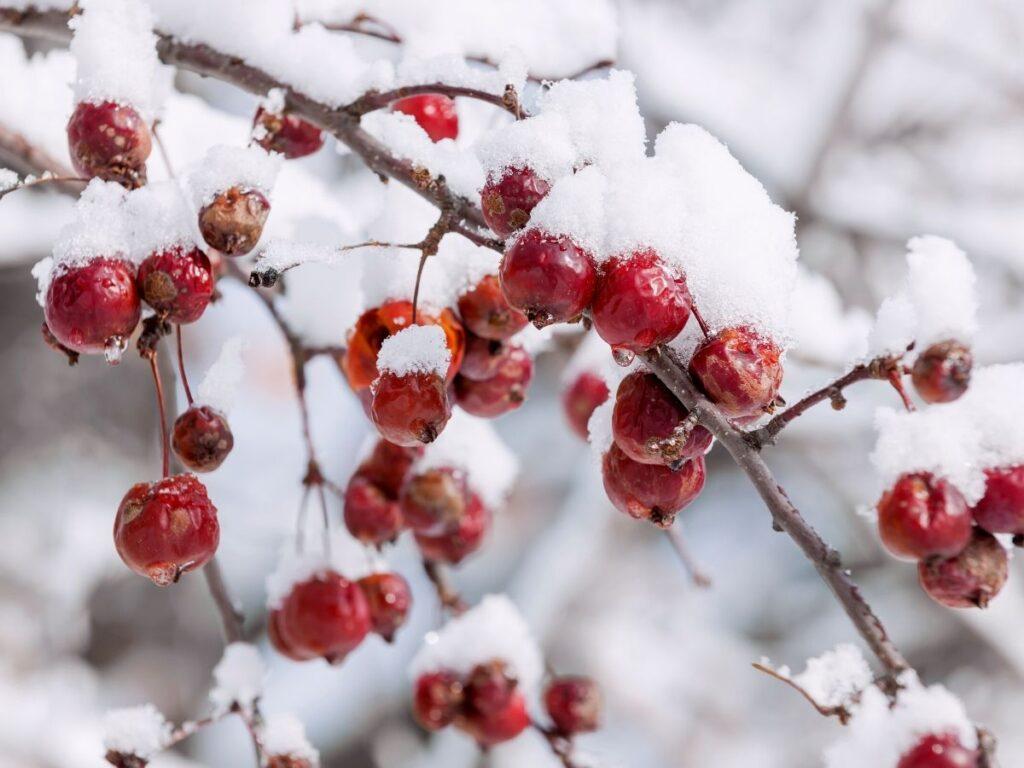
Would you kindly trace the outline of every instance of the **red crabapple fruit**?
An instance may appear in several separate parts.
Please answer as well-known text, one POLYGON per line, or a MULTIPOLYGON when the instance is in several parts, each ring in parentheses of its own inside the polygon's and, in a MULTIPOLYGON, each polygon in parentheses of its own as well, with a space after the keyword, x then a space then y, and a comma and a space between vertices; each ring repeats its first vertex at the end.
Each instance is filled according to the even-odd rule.
POLYGON ((490 527, 491 518, 490 513, 477 496, 473 493, 457 526, 435 534, 415 531, 414 536, 421 553, 425 560, 456 565, 478 549, 490 527))
POLYGON ((276 629, 285 648, 296 656, 307 658, 322 657, 330 663, 339 663, 359 645, 372 628, 370 608, 362 588, 330 569, 294 585, 280 607, 276 629))
POLYGON ((533 169, 520 167, 509 167, 497 174, 490 175, 481 191, 481 206, 484 218, 489 227, 501 238, 506 238, 526 225, 533 209, 548 192, 551 186, 549 182, 537 176, 533 169))
POLYGON ((464 701, 463 683, 455 673, 448 671, 438 671, 422 675, 416 680, 413 701, 413 713, 418 723, 427 730, 435 731, 440 730, 454 723, 460 712, 464 701))
POLYGON ((969 385, 973 363, 972 353, 966 345, 954 340, 947 340, 933 344, 920 353, 912 368, 911 375, 914 386, 920 396, 928 403, 946 403, 956 400, 965 393, 969 385))
POLYGON ((477 381, 487 380, 497 375, 502 364, 507 360, 515 346, 500 341, 483 338, 469 332, 466 339, 466 349, 459 371, 459 376, 477 381))
POLYGON ((616 443, 629 458, 639 463, 673 465, 705 454, 713 439, 711 434, 705 427, 688 422, 689 411, 665 386, 655 375, 644 371, 635 371, 621 381, 617 392, 612 418, 613 437, 616 443))
POLYGON ((589 371, 581 372, 563 393, 562 398, 563 409, 570 426, 575 434, 584 440, 588 439, 589 434, 588 423, 595 409, 608 399, 610 393, 607 384, 603 378, 597 374, 589 371))
POLYGON ((955 608, 986 607, 1002 588, 1007 578, 1008 562, 1006 551, 992 534, 976 528, 970 541, 960 553, 948 558, 935 557, 922 560, 918 565, 920 583, 928 595, 941 604, 955 608))
POLYGON ((178 417, 174 424, 172 434, 172 446, 176 455, 187 468, 193 471, 203 473, 213 471, 221 465, 233 448, 233 435, 225 417, 212 407, 204 405, 193 405, 178 417))
POLYGON ((604 456, 602 463, 602 473, 605 489, 609 499, 618 510, 636 519, 647 519, 663 528, 670 527, 677 514, 698 496, 705 482, 705 465, 702 455, 687 461, 676 471, 662 465, 644 464, 632 460, 614 442, 604 456))
POLYGON ((259 107, 254 118, 253 133, 256 143, 268 152, 278 152, 288 159, 298 159, 315 153, 324 145, 324 137, 320 128, 306 120, 291 113, 278 113, 259 107))
POLYGON ((74 168, 81 176, 91 178, 95 177, 119 183, 129 188, 136 188, 146 184, 146 161, 152 149, 150 131, 146 123, 133 107, 108 101, 98 103, 82 102, 77 104, 67 126, 69 151, 74 168))
POLYGON ((672 274, 653 250, 642 250, 628 256, 611 259, 604 267, 598 281, 591 308, 594 329, 614 350, 624 353, 639 354, 675 338, 683 329, 691 315, 691 298, 684 279, 672 274))
POLYGON ((428 469, 407 479, 400 493, 400 503, 405 521, 415 531, 426 534, 436 534, 457 528, 471 506, 480 504, 480 500, 470 488, 464 471, 446 467, 428 469))
POLYGON ((965 748, 955 734, 947 733, 945 734, 930 734, 922 738, 907 752, 902 756, 896 768, 978 768, 978 753, 965 748))
POLYGON ((517 680, 509 671, 506 663, 500 660, 492 661, 475 666, 467 677, 464 687, 467 705, 474 711, 485 714, 493 714, 504 710, 509 704, 516 692, 517 680))
POLYGON ((422 94, 409 97, 396 101, 393 106, 394 111, 410 115, 435 143, 445 139, 456 139, 459 131, 459 122, 454 100, 441 94, 422 94))
POLYGON ((399 628, 405 623, 412 601, 412 596, 408 583, 400 574, 389 572, 381 572, 368 575, 358 581, 358 585, 362 589, 367 600, 373 631, 390 643, 399 628))
POLYGON ((774 402, 783 378, 783 370, 780 358, 781 352, 775 343, 748 327, 742 326, 723 330, 700 344, 692 357, 689 370, 709 399, 729 417, 738 418, 755 416, 774 402))
POLYGON ((317 654, 308 652, 306 650, 294 647, 285 639, 281 631, 282 613, 281 609, 271 609, 267 615, 267 634, 271 644, 277 652, 294 661, 306 661, 318 658, 317 654))
POLYGON ((115 518, 114 537, 117 552, 128 567, 139 574, 148 577, 158 586, 165 586, 177 581, 183 573, 203 566, 214 556, 219 542, 219 526, 216 509, 209 498, 205 487, 193 474, 180 474, 149 483, 138 483, 131 488, 121 502, 115 518))
POLYGON ((198 225, 205 242, 212 248, 228 256, 240 256, 248 253, 255 247, 261 236, 270 211, 270 202, 263 193, 255 189, 245 189, 235 186, 220 193, 199 211, 198 225))
POLYGON ((98 257, 80 265, 56 265, 45 299, 45 319, 50 332, 62 344, 75 352, 88 354, 113 353, 118 357, 138 323, 141 315, 141 305, 136 283, 137 269, 129 262, 118 258, 98 257))
POLYGON ((385 439, 400 446, 412 446, 432 443, 445 427, 451 415, 451 406, 444 378, 435 373, 409 373, 401 376, 386 370, 375 382, 372 389, 371 417, 378 430, 385 439))
POLYGON ((505 706, 496 712, 486 713, 469 708, 459 721, 459 726, 477 741, 481 747, 488 748, 515 738, 530 726, 531 720, 526 708, 525 699, 521 692, 515 691, 505 706))
POLYGON ((1024 464, 1011 467, 990 469, 986 470, 986 484, 984 497, 971 509, 977 524, 991 533, 1010 533, 1018 536, 1024 534, 1024 464))
POLYGON ((474 380, 466 376, 457 376, 454 385, 455 402, 464 410, 473 415, 484 418, 494 418, 516 409, 526 400, 526 392, 533 377, 533 366, 532 359, 526 351, 518 347, 510 347, 508 353, 500 363, 494 377, 482 380, 474 380))
POLYGON ((501 288, 509 304, 519 309, 539 328, 558 322, 574 321, 590 305, 596 282, 596 271, 591 256, 567 237, 547 235, 536 229, 529 229, 518 237, 504 255, 500 269, 501 288))
POLYGON ((214 282, 210 261, 199 248, 184 249, 180 245, 150 254, 139 266, 137 281, 139 292, 147 304, 170 322, 178 324, 187 324, 197 321, 209 304, 213 294, 214 282))
POLYGON ((927 473, 911 473, 902 475, 891 489, 885 492, 877 504, 879 533, 884 544, 893 555, 906 559, 919 560, 931 557, 953 557, 963 549, 971 538, 972 520, 965 500, 958 490, 945 479, 937 479, 927 473))
POLYGON ((499 278, 495 275, 487 275, 473 288, 460 296, 458 300, 458 310, 467 331, 481 338, 500 341, 506 340, 526 327, 529 321, 525 315, 510 305, 501 290, 499 278))
POLYGON ((364 544, 379 547, 396 539, 404 526, 404 522, 400 507, 397 501, 386 494, 384 490, 368 478, 358 473, 350 479, 345 494, 343 508, 343 516, 346 527, 353 536, 364 544))
POLYGON ((359 466, 357 474, 366 478, 376 485, 390 498, 397 499, 402 486, 414 461, 424 452, 421 446, 408 447, 398 446, 380 438, 375 444, 372 450, 359 466))
POLYGON ((554 679, 548 686, 544 694, 544 702, 546 710, 559 732, 569 735, 593 731, 598 728, 602 705, 600 692, 595 682, 591 678, 566 676, 554 679))

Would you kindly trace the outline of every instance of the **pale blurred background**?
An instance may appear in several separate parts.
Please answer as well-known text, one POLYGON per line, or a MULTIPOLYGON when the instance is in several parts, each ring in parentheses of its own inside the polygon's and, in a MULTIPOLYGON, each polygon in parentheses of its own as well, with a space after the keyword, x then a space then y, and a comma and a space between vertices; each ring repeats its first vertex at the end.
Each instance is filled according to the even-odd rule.
MULTIPOLYGON (((979 272, 982 312, 976 356, 982 363, 1024 359, 1024 5, 1014 0, 621 0, 620 67, 634 70, 651 137, 670 120, 698 122, 722 138, 782 205, 797 212, 803 263, 833 283, 837 296, 810 278, 797 347, 788 362, 784 396, 793 398, 842 372, 843 331, 863 321, 838 310, 873 312, 903 268, 904 241, 924 232, 954 238, 979 272)), ((576 340, 570 336, 542 357, 527 406, 496 424, 522 462, 522 478, 483 549, 453 576, 468 598, 505 589, 516 599, 558 671, 593 674, 609 702, 604 729, 580 743, 604 765, 637 768, 812 768, 840 726, 817 715, 798 695, 750 668, 762 655, 792 666, 855 636, 843 613, 788 538, 775 534, 751 487, 718 449, 709 456, 707 489, 680 519, 690 545, 714 581, 712 590, 695 590, 662 535, 611 510, 587 448, 561 426, 560 373, 576 340)), ((152 701, 175 721, 200 716, 222 643, 217 615, 198 575, 164 591, 129 573, 118 561, 111 541, 112 514, 127 487, 155 474, 158 448, 148 370, 132 355, 116 370, 89 358, 73 369, 42 344, 30 266, 44 254, 71 204, 57 196, 21 193, 0 203, 0 766, 55 768, 101 767, 98 721, 104 709, 152 701)), ((944 681, 998 737, 1004 766, 1024 765, 1024 571, 1015 560, 1009 585, 986 613, 937 608, 917 587, 914 568, 886 556, 864 514, 881 489, 869 462, 872 409, 893 396, 879 383, 853 389, 845 412, 822 408, 794 426, 767 458, 795 502, 843 556, 899 645, 928 682, 944 681)), ((199 376, 227 338, 240 333, 250 341, 246 387, 231 415, 236 450, 208 484, 222 523, 221 559, 256 642, 262 643, 264 579, 294 523, 304 459, 284 344, 249 290, 223 281, 223 299, 186 332, 189 369, 199 376)), ((428 738, 409 717, 407 661, 441 614, 413 550, 405 540, 388 558, 413 583, 416 610, 393 647, 371 638, 340 668, 287 662, 273 653, 264 709, 298 714, 328 768, 472 768, 484 759, 457 733, 428 738)), ((335 241, 365 221, 382 193, 361 164, 328 148, 281 180, 331 214, 317 217, 302 209, 278 214, 294 231, 335 241)), ((344 481, 369 425, 333 365, 320 360, 310 368, 314 435, 329 475, 344 481)), ((178 84, 226 114, 214 121, 208 108, 183 99, 167 115, 166 136, 174 162, 202 150, 210 132, 243 141, 254 102, 236 91, 183 76, 178 84)), ((182 745, 181 760, 222 768, 253 764, 243 727, 231 719, 182 745)), ((298 299, 328 301, 339 274, 313 267, 292 276, 298 299)), ((501 766, 544 768, 551 757, 524 744, 522 753, 492 759, 501 766)), ((465 126, 491 119, 485 107, 459 103, 465 126)))

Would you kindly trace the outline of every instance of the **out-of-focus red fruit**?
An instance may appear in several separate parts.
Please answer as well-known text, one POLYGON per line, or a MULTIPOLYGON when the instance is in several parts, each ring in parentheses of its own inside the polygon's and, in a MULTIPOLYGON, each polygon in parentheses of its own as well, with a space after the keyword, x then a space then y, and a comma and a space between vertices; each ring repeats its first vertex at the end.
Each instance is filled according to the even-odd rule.
POLYGON ((637 519, 647 519, 663 528, 670 527, 677 514, 698 496, 705 483, 705 464, 702 456, 686 461, 679 469, 674 471, 662 465, 643 464, 630 459, 614 442, 603 457, 602 470, 604 486, 609 499, 618 510, 637 519))
POLYGON ((318 658, 317 654, 294 648, 284 639, 280 627, 282 614, 280 609, 273 609, 268 612, 267 619, 267 634, 272 646, 281 654, 294 661, 305 661, 318 658))
POLYGON ((141 306, 136 284, 136 267, 129 262, 118 258, 97 257, 81 265, 59 265, 55 267, 45 299, 45 319, 50 332, 64 346, 76 352, 90 354, 108 353, 116 361, 138 323, 141 315, 141 306))
POLYGON ((567 237, 548 235, 536 229, 529 229, 518 237, 511 247, 505 252, 500 269, 501 288, 509 304, 521 310, 536 327, 543 327, 554 323, 576 320, 590 304, 596 286, 596 272, 591 255, 567 237))
POLYGON ((673 465, 705 454, 713 439, 711 433, 702 426, 686 422, 690 412, 661 382, 654 374, 636 370, 620 382, 612 417, 613 439, 629 458, 642 463, 673 465))
POLYGON ((959 554, 948 558, 930 558, 918 564, 920 583, 929 596, 941 604, 955 608, 987 607, 988 603, 999 593, 1006 581, 1008 572, 1008 558, 1004 549, 992 534, 976 528, 969 543, 959 554))
POLYGON ((213 293, 214 281, 210 263, 206 255, 197 248, 187 249, 178 246, 150 254, 140 265, 137 279, 139 291, 143 300, 159 314, 164 315, 169 322, 180 324, 192 323, 199 319, 209 304, 213 293))
POLYGON ((467 331, 480 338, 499 341, 506 340, 523 329, 529 322, 525 315, 511 306, 502 293, 499 278, 495 275, 487 275, 472 289, 461 296, 458 301, 458 310, 467 331))
POLYGON ((527 391, 533 375, 532 357, 520 347, 510 347, 506 356, 502 359, 494 376, 484 380, 474 380, 464 376, 456 377, 454 388, 456 402, 464 410, 473 415, 484 418, 495 418, 519 407, 525 400, 527 391))
POLYGON ((708 398, 729 417, 742 417, 755 416, 774 402, 782 382, 783 372, 778 345, 748 327, 726 328, 700 344, 692 357, 689 370, 708 398))
POLYGON ((973 364, 973 358, 970 348, 954 339, 933 344, 920 353, 912 368, 912 381, 919 395, 928 403, 946 403, 956 400, 965 393, 969 385, 973 364))
POLYGON ((672 274, 654 251, 644 250, 622 257, 612 259, 605 265, 598 281, 591 308, 594 330, 616 351, 635 355, 672 340, 683 330, 691 314, 691 298, 684 279, 672 274))
POLYGON ((457 528, 470 506, 480 501, 470 488, 464 471, 446 467, 428 469, 408 478, 400 493, 400 502, 404 519, 413 530, 426 534, 436 534, 457 528))
POLYGON ((431 443, 443 430, 451 415, 451 407, 444 378, 435 373, 410 373, 400 376, 390 372, 384 372, 373 385, 373 399, 371 407, 371 416, 377 429, 386 440, 401 446, 412 446, 431 443))
POLYGON ((114 522, 114 538, 117 551, 123 561, 135 572, 149 578, 158 586, 165 586, 177 581, 183 573, 203 566, 214 556, 219 542, 219 526, 216 509, 209 498, 205 486, 192 474, 182 474, 164 478, 152 483, 138 483, 131 488, 120 503, 114 522))
POLYGON ((83 101, 77 104, 67 126, 69 151, 75 171, 83 177, 95 177, 119 183, 129 188, 138 188, 146 183, 146 162, 152 147, 150 132, 146 123, 132 106, 107 101, 97 103, 83 101))
POLYGON ((551 186, 549 182, 537 176, 533 169, 521 167, 508 167, 500 173, 490 175, 481 191, 481 206, 486 223, 500 238, 506 238, 527 225, 533 209, 548 192, 551 186))
POLYGON ((504 708, 492 713, 485 713, 470 709, 459 721, 460 727, 473 737, 481 747, 487 748, 513 739, 529 727, 531 720, 527 711, 524 696, 516 690, 504 708))
POLYGON ((176 455, 186 467, 196 472, 211 472, 221 465, 233 448, 233 435, 224 416, 210 406, 202 405, 194 405, 181 414, 174 423, 172 434, 172 446, 176 455))
POLYGON ((608 399, 610 393, 607 384, 603 378, 595 373, 588 371, 584 371, 578 375, 564 391, 562 397, 563 408, 567 419, 574 433, 582 439, 587 440, 589 435, 588 424, 594 410, 608 399))
POLYGON ((1024 464, 1011 467, 997 468, 986 470, 986 485, 984 497, 971 509, 977 525, 992 533, 1010 533, 1018 536, 1024 534, 1024 464))
POLYGON ((266 150, 280 153, 288 159, 297 159, 316 153, 325 144, 322 130, 308 121, 291 113, 278 113, 259 107, 254 118, 253 133, 256 143, 266 150))
POLYGON ((295 584, 281 605, 276 629, 285 647, 300 657, 323 657, 330 663, 339 663, 361 643, 372 628, 369 605, 362 589, 336 572, 328 571, 295 584))
POLYGON ((592 679, 584 677, 567 677, 555 678, 548 686, 544 695, 544 706, 559 732, 569 735, 593 731, 598 728, 602 705, 600 692, 596 684, 592 679))
POLYGON ((389 498, 379 486, 364 476, 356 474, 351 479, 346 489, 343 512, 344 521, 347 528, 352 535, 364 544, 378 546, 395 540, 402 529, 404 523, 400 507, 396 500, 389 498))
POLYGON ((445 139, 457 139, 459 128, 459 122, 454 100, 441 94, 423 94, 404 98, 393 103, 393 110, 410 115, 435 143, 445 139))
POLYGON ((380 438, 375 444, 371 452, 361 463, 357 474, 369 480, 376 485, 390 498, 396 499, 413 463, 423 452, 422 446, 405 447, 396 445, 380 438))
POLYGON ((937 479, 927 473, 903 474, 890 490, 885 492, 877 504, 879 533, 884 544, 893 555, 910 560, 919 560, 931 557, 953 557, 963 549, 971 538, 972 520, 965 499, 954 486, 944 479, 937 479))
POLYGON ((263 193, 255 189, 243 189, 236 186, 220 193, 200 210, 198 218, 199 229, 207 245, 225 255, 234 257, 249 253, 258 243, 270 211, 270 202, 263 193))
POLYGON ((358 584, 363 591, 367 599, 373 631, 388 642, 392 641, 396 632, 405 622, 412 603, 412 595, 407 581, 399 574, 391 572, 381 572, 369 575, 359 580, 358 584))
POLYGON ((450 671, 439 671, 422 675, 416 680, 413 702, 413 713, 418 723, 427 730, 435 731, 440 730, 454 723, 463 705, 464 699, 463 685, 458 676, 450 671))
POLYGON ((479 664, 472 669, 464 685, 467 704, 473 711, 487 715, 500 712, 506 708, 515 694, 517 682, 515 677, 511 675, 505 662, 497 659, 483 664, 479 664))
POLYGON ((477 496, 473 493, 456 527, 437 534, 429 534, 416 531, 414 537, 425 560, 456 565, 478 549, 490 527, 491 517, 490 513, 477 496))
POLYGON ((966 749, 955 734, 931 734, 924 737, 909 751, 902 756, 896 768, 978 768, 978 755, 976 751, 966 749))
POLYGON ((477 381, 487 380, 497 375, 501 366, 515 347, 497 340, 486 339, 472 334, 467 334, 466 349, 459 371, 459 376, 477 381))

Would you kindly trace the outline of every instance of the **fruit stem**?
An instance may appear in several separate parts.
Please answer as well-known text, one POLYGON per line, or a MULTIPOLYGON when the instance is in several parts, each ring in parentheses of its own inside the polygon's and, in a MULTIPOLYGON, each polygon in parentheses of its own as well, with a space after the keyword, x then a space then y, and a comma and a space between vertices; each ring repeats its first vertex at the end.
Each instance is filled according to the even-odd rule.
POLYGON ((691 312, 698 324, 705 338, 705 339, 710 338, 710 329, 696 305, 691 303, 691 312))
POLYGON ((712 580, 705 572, 692 553, 678 522, 676 524, 663 530, 665 534, 688 574, 694 586, 701 589, 706 589, 712 587, 712 580))
POLYGON ((166 417, 164 392, 161 377, 159 372, 157 352, 154 348, 152 354, 148 356, 154 382, 159 416, 161 437, 162 459, 162 477, 168 477, 170 473, 170 448, 166 417))
POLYGON ((181 379, 189 407, 193 406, 194 400, 190 387, 184 363, 183 350, 183 334, 181 324, 176 325, 176 336, 177 360, 181 379))

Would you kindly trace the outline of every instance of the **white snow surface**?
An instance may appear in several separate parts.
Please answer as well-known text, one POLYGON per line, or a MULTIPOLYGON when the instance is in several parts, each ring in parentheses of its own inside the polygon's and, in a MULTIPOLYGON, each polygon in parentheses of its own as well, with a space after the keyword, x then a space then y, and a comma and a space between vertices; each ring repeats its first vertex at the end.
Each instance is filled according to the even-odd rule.
POLYGON ((257 190, 270 198, 283 158, 280 154, 267 152, 257 145, 243 146, 215 145, 208 150, 204 158, 190 168, 185 180, 196 209, 201 208, 210 202, 220 193, 232 187, 238 187, 244 190, 257 190))
POLYGON ((307 760, 313 768, 319 766, 319 752, 308 742, 303 724, 296 716, 286 713, 275 713, 266 715, 261 732, 262 744, 266 753, 271 756, 287 756, 297 759, 307 760))
POLYGON ((412 374, 435 374, 445 376, 451 363, 451 355, 443 328, 436 325, 415 325, 401 330, 384 340, 377 358, 378 371, 392 373, 398 376, 406 376, 412 374))
POLYGON ((226 646, 222 658, 213 670, 214 686, 210 692, 210 698, 216 712, 225 712, 235 704, 250 712, 255 702, 262 694, 267 672, 266 667, 258 649, 251 644, 243 642, 235 642, 226 646))
MULTIPOLYGON (((277 566, 266 578, 267 601, 266 606, 269 610, 280 608, 295 584, 299 583, 332 570, 349 580, 353 581, 381 569, 381 560, 362 546, 344 530, 330 534, 330 557, 323 553, 321 532, 316 526, 320 523, 318 518, 305 533, 306 552, 298 552, 294 540, 288 540, 283 543, 277 566)), ((312 519, 318 516, 308 515, 312 519)))
POLYGON ((225 415, 230 412, 245 374, 244 354, 245 342, 241 337, 236 336, 225 341, 217 358, 208 370, 196 390, 196 402, 201 405, 207 405, 225 415))
POLYGON ((103 717, 103 742, 106 749, 128 755, 134 755, 144 759, 148 759, 164 748, 170 739, 172 726, 152 703, 139 706, 108 711, 103 717))
POLYGON ((788 669, 784 667, 777 670, 780 675, 787 677, 806 692, 816 703, 823 707, 848 707, 858 694, 869 687, 873 681, 873 674, 862 653, 856 646, 849 644, 840 644, 836 648, 821 655, 808 660, 805 670, 797 675, 790 675, 788 669))
POLYGON ((423 674, 444 669, 467 675, 476 665, 497 659, 505 662, 517 679, 521 690, 530 698, 538 691, 545 670, 542 653, 525 620, 511 600, 505 595, 488 595, 467 612, 450 620, 438 631, 426 634, 423 646, 411 662, 410 675, 414 680, 423 674))

